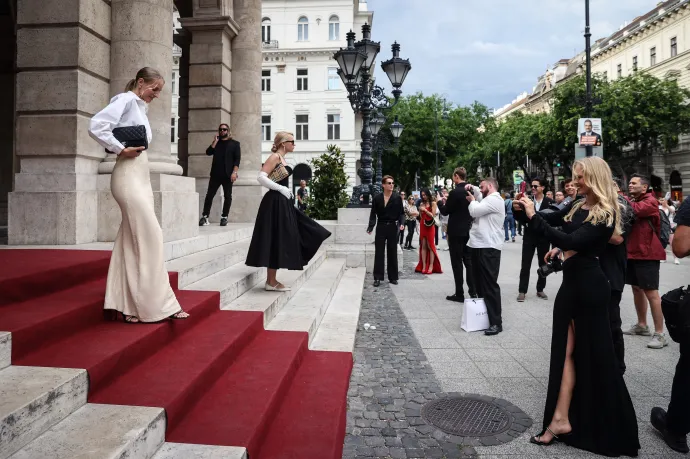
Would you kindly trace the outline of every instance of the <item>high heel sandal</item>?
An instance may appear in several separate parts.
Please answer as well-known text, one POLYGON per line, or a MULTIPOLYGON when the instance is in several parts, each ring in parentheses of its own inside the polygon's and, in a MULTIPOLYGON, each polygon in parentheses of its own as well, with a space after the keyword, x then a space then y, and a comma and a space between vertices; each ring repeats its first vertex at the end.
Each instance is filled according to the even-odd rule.
POLYGON ((189 314, 184 311, 185 310, 181 310, 177 312, 168 317, 168 319, 173 320, 185 320, 189 318, 189 314), (188 314, 185 316, 181 316, 181 314, 188 314))
POLYGON ((111 309, 104 309, 103 312, 105 321, 109 321, 116 322, 121 315, 123 320, 126 323, 132 324, 141 323, 137 316, 129 315, 125 315, 123 312, 111 309))
POLYGON ((534 436, 530 438, 530 443, 542 446, 549 446, 557 442, 562 442, 566 443, 568 438, 571 436, 572 432, 564 433, 565 434, 556 435, 551 429, 547 427, 545 431, 538 435, 534 436), (541 438, 547 430, 549 432, 552 434, 552 438, 549 442, 545 442, 541 441, 541 438))

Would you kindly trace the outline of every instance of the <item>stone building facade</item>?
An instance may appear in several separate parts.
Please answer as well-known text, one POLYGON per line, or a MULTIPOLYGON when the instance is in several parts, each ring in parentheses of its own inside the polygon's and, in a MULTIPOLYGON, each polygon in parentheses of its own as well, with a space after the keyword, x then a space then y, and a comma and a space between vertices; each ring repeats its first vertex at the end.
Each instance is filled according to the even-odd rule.
POLYGON ((27 0, 0 0, 0 32, 8 45, 0 50, 0 183, 0 208, 7 217, 9 244, 72 244, 114 240, 120 218, 119 210, 108 188, 114 161, 87 133, 89 118, 106 105, 112 96, 123 91, 127 81, 143 66, 155 67, 164 75, 172 75, 173 51, 173 9, 179 10, 182 31, 174 36, 181 50, 179 76, 178 158, 171 155, 171 131, 172 85, 167 83, 160 98, 151 104, 149 114, 154 139, 148 151, 156 210, 166 241, 198 235, 199 193, 206 188, 211 161, 204 151, 221 121, 230 124, 242 146, 242 169, 253 173, 242 174, 235 186, 231 220, 253 221, 262 194, 253 174, 261 165, 260 135, 261 1, 257 0, 27 0))

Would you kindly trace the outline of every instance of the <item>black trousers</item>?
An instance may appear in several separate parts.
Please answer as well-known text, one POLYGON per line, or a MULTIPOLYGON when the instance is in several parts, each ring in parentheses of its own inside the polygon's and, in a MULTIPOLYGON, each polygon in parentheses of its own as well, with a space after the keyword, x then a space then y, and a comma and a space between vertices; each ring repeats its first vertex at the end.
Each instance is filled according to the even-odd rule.
POLYGON ((479 297, 484 299, 487 309, 490 325, 502 326, 502 323, 501 310, 502 312, 500 287, 497 281, 500 268, 501 251, 496 249, 488 248, 471 248, 472 267, 476 291, 479 297))
POLYGON ((669 431, 678 435, 687 435, 690 431, 690 340, 686 339, 686 341, 680 344, 680 355, 673 381, 671 397, 667 412, 667 427, 669 431))
POLYGON ((229 177, 220 178, 211 176, 209 182, 207 191, 204 203, 204 207, 202 215, 206 216, 210 215, 213 200, 220 186, 223 187, 224 198, 222 214, 221 215, 226 217, 228 216, 232 201, 232 187, 233 183, 229 177))
POLYGON ((447 238, 451 263, 455 284, 455 294, 459 296, 464 296, 463 273, 463 263, 466 271, 466 278, 469 295, 473 297, 477 293, 475 287, 473 268, 471 253, 472 249, 467 244, 469 240, 469 236, 452 236, 447 233, 447 238))
MULTIPOLYGON (((529 284, 531 266, 535 250, 537 251, 538 263, 540 267, 546 264, 544 258, 549 251, 550 245, 548 241, 542 238, 535 241, 531 239, 523 240, 522 251, 522 256, 519 286, 519 293, 527 293, 529 284)), ((546 278, 537 275, 537 292, 543 292, 546 285, 546 278)))
POLYGON ((412 241, 415 233, 416 225, 416 220, 407 220, 406 223, 408 234, 405 242, 405 246, 407 247, 411 247, 412 245, 412 241))
POLYGON ((389 281, 398 281, 397 249, 398 234, 399 228, 397 222, 383 222, 379 221, 376 226, 375 243, 374 280, 384 280, 384 251, 387 252, 388 277, 389 281))
POLYGON ((622 321, 620 313, 620 303, 622 296, 622 292, 612 289, 609 304, 609 318, 614 349, 620 369, 622 375, 626 372, 626 367, 624 359, 625 354, 624 339, 622 328, 622 321))
POLYGON ((404 228, 401 232, 399 229, 399 237, 398 244, 402 245, 404 242, 404 228))

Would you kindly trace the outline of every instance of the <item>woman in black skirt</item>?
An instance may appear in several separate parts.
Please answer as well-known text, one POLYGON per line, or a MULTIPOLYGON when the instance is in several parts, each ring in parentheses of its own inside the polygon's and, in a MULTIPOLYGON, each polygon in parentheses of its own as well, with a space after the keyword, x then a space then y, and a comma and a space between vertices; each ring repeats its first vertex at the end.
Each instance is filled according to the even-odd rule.
POLYGON ((308 263, 331 233, 292 205, 293 194, 288 187, 292 171, 285 163, 285 155, 293 151, 295 147, 294 137, 292 133, 281 131, 276 134, 272 150, 273 154, 264 163, 257 179, 260 184, 269 189, 260 204, 246 261, 247 266, 268 268, 265 289, 269 291, 288 291, 291 289, 276 280, 277 269, 302 270, 308 263))
POLYGON ((587 197, 562 210, 551 213, 536 213, 533 202, 524 196, 515 204, 521 217, 529 219, 531 228, 548 239, 553 245, 564 251, 563 282, 555 300, 554 307, 549 379, 542 432, 531 438, 531 442, 540 445, 549 445, 556 441, 561 441, 571 446, 606 456, 616 457, 622 455, 637 456, 639 448, 638 429, 634 408, 623 378, 620 373, 614 350, 608 315, 610 288, 598 260, 612 236, 621 232, 618 204, 610 169, 606 162, 596 157, 588 157, 574 163, 573 172, 581 194, 587 197), (562 226, 562 232, 552 228, 562 226))

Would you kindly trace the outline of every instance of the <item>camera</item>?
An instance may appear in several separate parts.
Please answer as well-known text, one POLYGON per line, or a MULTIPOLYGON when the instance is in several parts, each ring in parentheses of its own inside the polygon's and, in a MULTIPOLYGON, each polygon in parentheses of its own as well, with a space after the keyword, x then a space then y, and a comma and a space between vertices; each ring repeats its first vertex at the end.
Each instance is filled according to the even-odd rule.
POLYGON ((548 262, 544 265, 538 268, 538 275, 543 278, 545 278, 549 275, 553 273, 562 271, 563 267, 562 266, 563 263, 559 257, 550 258, 548 262))

